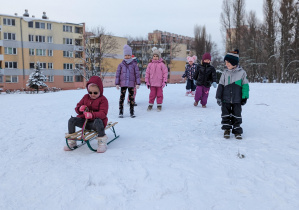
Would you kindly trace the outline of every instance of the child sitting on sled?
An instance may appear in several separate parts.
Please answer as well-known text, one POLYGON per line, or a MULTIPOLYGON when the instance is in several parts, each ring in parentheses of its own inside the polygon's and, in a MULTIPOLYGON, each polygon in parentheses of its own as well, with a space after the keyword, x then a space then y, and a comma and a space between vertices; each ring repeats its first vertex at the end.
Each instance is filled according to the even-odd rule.
MULTIPOLYGON (((107 141, 108 137, 105 134, 105 128, 107 124, 108 120, 107 116, 108 112, 108 101, 103 94, 103 85, 100 77, 96 76, 92 76, 87 83, 86 86, 88 93, 84 95, 84 96, 77 105, 75 109, 76 113, 78 114, 77 117, 71 117, 68 122, 68 130, 69 134, 75 133, 75 126, 82 128, 87 118, 87 122, 85 128, 89 130, 95 130, 97 133, 98 146, 97 151, 99 153, 104 153, 107 149, 107 141)), ((64 150, 69 151, 77 145, 76 140, 68 140, 69 147, 65 145, 64 150)))

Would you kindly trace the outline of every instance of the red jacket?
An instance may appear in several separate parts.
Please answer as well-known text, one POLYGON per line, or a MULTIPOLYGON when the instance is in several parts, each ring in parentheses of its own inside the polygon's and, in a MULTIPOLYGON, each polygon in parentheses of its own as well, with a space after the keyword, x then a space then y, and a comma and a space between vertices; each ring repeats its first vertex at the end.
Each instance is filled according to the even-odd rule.
POLYGON ((80 112, 79 109, 82 105, 86 105, 88 108, 89 112, 91 112, 93 116, 91 120, 93 120, 97 118, 101 119, 103 122, 105 127, 106 127, 108 120, 107 116, 108 112, 108 107, 109 107, 107 98, 103 95, 103 85, 100 77, 96 76, 92 76, 86 85, 86 90, 90 83, 95 83, 99 88, 100 92, 100 96, 96 99, 91 99, 89 95, 89 94, 84 95, 84 96, 77 105, 75 109, 76 113, 78 114, 77 117, 81 118, 85 118, 83 112, 80 112))

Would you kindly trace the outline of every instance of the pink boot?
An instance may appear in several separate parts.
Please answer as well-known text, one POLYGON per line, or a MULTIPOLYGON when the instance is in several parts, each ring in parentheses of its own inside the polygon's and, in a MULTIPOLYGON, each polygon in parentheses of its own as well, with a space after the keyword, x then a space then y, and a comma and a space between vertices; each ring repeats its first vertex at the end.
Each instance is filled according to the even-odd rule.
POLYGON ((101 137, 97 137, 96 139, 98 140, 98 144, 97 153, 104 153, 107 149, 107 142, 108 138, 106 134, 105 136, 101 137))
POLYGON ((64 146, 64 151, 71 151, 73 150, 69 148, 73 148, 77 145, 77 144, 75 140, 68 140, 68 143, 69 147, 67 146, 68 145, 64 146))

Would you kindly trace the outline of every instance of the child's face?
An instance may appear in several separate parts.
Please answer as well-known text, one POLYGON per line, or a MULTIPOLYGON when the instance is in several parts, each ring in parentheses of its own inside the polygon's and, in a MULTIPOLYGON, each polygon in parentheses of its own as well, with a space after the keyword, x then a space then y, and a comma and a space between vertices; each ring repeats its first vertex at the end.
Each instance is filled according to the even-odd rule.
POLYGON ((229 70, 231 70, 237 66, 234 66, 229 62, 225 60, 225 64, 229 70))
POLYGON ((205 59, 204 62, 205 63, 209 63, 212 62, 208 59, 205 59))
POLYGON ((153 60, 158 60, 159 58, 159 56, 157 55, 153 55, 153 60))
POLYGON ((193 65, 194 62, 191 60, 187 62, 191 65, 193 65))
POLYGON ((99 97, 100 93, 100 91, 98 87, 96 86, 90 86, 88 91, 89 95, 92 99, 95 99, 99 97))
POLYGON ((126 59, 130 59, 131 57, 131 55, 125 55, 124 58, 126 59))

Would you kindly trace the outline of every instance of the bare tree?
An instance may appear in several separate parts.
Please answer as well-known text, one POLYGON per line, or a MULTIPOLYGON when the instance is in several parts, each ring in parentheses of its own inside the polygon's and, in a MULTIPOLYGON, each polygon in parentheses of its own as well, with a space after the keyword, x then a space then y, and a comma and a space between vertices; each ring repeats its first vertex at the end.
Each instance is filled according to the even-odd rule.
POLYGON ((227 51, 231 50, 233 47, 232 30, 232 15, 231 4, 231 0, 223 0, 222 7, 222 12, 220 16, 221 30, 224 33, 225 49, 227 51))
POLYGON ((99 26, 91 30, 91 32, 86 32, 84 35, 84 45, 85 53, 78 56, 74 59, 75 63, 75 71, 78 72, 88 81, 90 77, 95 75, 100 76, 103 81, 107 73, 112 70, 111 66, 107 58, 116 58, 116 51, 119 47, 119 45, 114 37, 110 33, 106 32, 105 28, 99 26))
POLYGON ((205 52, 210 52, 211 54, 213 46, 217 46, 213 43, 211 39, 211 35, 209 35, 207 34, 205 26, 201 26, 195 25, 194 30, 194 37, 195 39, 194 44, 192 48, 195 50, 197 56, 199 60, 205 52))

